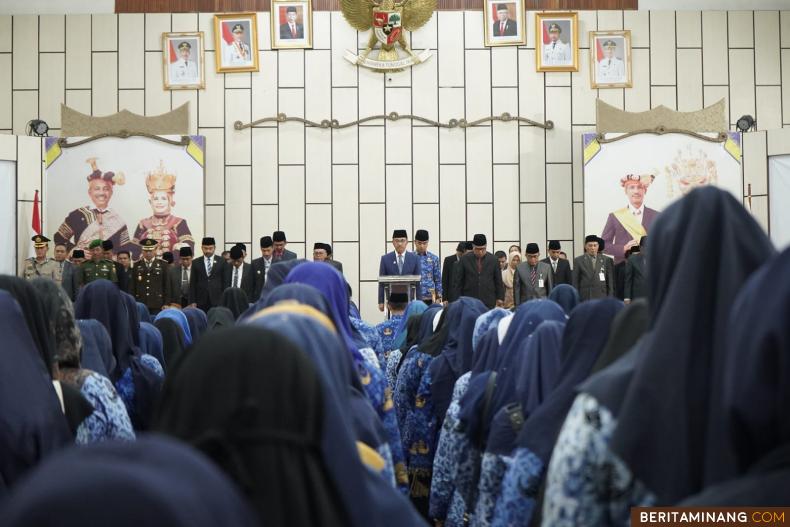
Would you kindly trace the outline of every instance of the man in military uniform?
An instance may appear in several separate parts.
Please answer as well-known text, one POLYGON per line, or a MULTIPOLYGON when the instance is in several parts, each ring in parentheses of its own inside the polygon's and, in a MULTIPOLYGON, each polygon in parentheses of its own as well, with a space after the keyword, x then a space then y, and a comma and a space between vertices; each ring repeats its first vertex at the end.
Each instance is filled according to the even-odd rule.
POLYGON ((195 60, 190 60, 191 56, 191 43, 184 41, 178 45, 179 59, 170 65, 170 79, 171 83, 180 84, 199 84, 200 82, 197 64, 195 60))
POLYGON ((229 44, 223 40, 223 60, 222 64, 225 66, 248 66, 252 65, 253 60, 249 45, 245 41, 245 29, 242 24, 238 23, 232 27, 233 40, 229 44))
POLYGON ((622 83, 626 81, 625 74, 625 62, 615 56, 616 46, 616 42, 610 39, 604 42, 602 46, 604 56, 601 60, 597 62, 596 69, 596 82, 606 84, 622 83))
POLYGON ((106 279, 118 285, 118 280, 115 267, 112 261, 104 259, 104 251, 102 247, 102 240, 98 239, 90 242, 89 247, 91 254, 91 260, 85 262, 80 266, 79 273, 79 285, 83 286, 97 279, 106 279))
POLYGON ((571 49, 569 45, 560 40, 561 30, 560 26, 556 23, 550 23, 548 30, 550 42, 543 45, 543 54, 542 59, 543 65, 550 66, 567 66, 572 65, 571 53, 571 49))
POLYGON ((145 304, 151 314, 156 314, 166 306, 169 293, 169 278, 167 264, 163 261, 156 258, 157 241, 153 239, 145 239, 140 242, 142 249, 142 257, 133 265, 130 286, 130 292, 138 302, 145 304))
POLYGON ((47 257, 49 239, 42 235, 36 235, 31 238, 34 244, 35 257, 31 257, 25 260, 25 264, 23 274, 24 278, 28 280, 41 276, 57 280, 58 276, 57 271, 59 267, 55 261, 47 257))
POLYGON ((382 341, 382 348, 384 351, 384 357, 379 357, 380 364, 386 364, 387 356, 393 348, 393 342, 395 333, 401 322, 408 304, 408 294, 401 292, 391 292, 388 301, 388 306, 391 316, 388 320, 383 321, 375 327, 382 341))
POLYGON ((417 298, 422 300, 429 305, 435 301, 441 303, 442 293, 443 295, 440 263, 438 256, 428 251, 429 234, 427 230, 420 229, 415 234, 415 252, 418 257, 421 280, 417 293, 417 298))
POLYGON ((112 197, 115 185, 122 185, 126 182, 123 173, 106 172, 102 173, 97 166, 96 158, 87 159, 93 170, 87 177, 88 185, 88 194, 93 204, 73 210, 69 213, 54 236, 55 243, 62 244, 69 250, 75 247, 79 249, 86 249, 93 240, 110 240, 118 250, 130 250, 135 257, 135 248, 131 243, 126 223, 117 213, 109 208, 109 203, 112 197))

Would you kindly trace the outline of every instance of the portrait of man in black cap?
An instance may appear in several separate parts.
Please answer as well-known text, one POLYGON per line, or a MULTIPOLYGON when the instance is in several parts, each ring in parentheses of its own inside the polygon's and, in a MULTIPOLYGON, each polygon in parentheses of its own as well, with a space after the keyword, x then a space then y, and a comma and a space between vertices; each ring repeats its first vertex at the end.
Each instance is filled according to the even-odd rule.
MULTIPOLYGON (((382 256, 380 260, 379 276, 416 275, 420 275, 420 265, 419 260, 413 252, 406 251, 408 243, 408 235, 406 229, 395 229, 392 235, 392 243, 394 250, 382 256)), ((384 286, 379 283, 378 300, 378 307, 381 312, 385 310, 384 286)))
POLYGON ((287 6, 279 6, 280 19, 285 18, 285 23, 280 24, 280 39, 304 39, 304 25, 298 22, 300 18, 302 7, 300 6, 291 5, 287 6))
POLYGON ((487 250, 487 237, 483 234, 475 234, 472 242, 473 248, 472 252, 465 254, 454 266, 452 288, 454 297, 467 296, 480 299, 488 308, 501 307, 504 303, 505 290, 502 278, 502 272, 497 258, 487 250))
POLYGON ((496 20, 493 24, 491 35, 495 38, 498 37, 518 36, 517 21, 510 19, 510 9, 516 10, 516 3, 499 3, 495 5, 497 21, 496 20))

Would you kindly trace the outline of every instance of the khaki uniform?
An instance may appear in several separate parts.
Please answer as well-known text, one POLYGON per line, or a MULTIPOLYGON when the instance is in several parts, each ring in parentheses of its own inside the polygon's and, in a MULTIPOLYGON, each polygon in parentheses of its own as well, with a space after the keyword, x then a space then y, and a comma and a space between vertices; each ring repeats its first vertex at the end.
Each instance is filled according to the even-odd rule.
POLYGON ((23 277, 27 280, 31 280, 39 276, 46 277, 59 282, 59 264, 54 259, 48 258, 42 263, 38 262, 34 256, 25 260, 25 264, 23 272, 23 277))
POLYGON ((143 259, 141 259, 133 265, 131 273, 130 286, 130 291, 137 301, 145 304, 152 313, 158 313, 164 305, 168 303, 169 282, 168 265, 163 260, 155 259, 149 264, 143 259))
POLYGON ((118 280, 114 262, 104 259, 97 262, 90 260, 85 262, 80 266, 79 279, 80 285, 85 285, 97 279, 106 279, 116 284, 118 283, 118 280))

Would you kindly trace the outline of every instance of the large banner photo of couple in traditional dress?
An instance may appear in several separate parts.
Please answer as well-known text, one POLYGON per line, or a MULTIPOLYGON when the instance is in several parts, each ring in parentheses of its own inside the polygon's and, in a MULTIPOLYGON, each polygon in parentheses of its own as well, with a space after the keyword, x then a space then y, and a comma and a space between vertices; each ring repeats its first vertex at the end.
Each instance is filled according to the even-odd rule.
POLYGON ((46 138, 46 169, 44 187, 44 211, 45 229, 52 234, 53 243, 65 245, 69 253, 75 248, 86 250, 91 241, 97 239, 113 241, 113 252, 128 251, 134 261, 140 257, 142 239, 153 238, 158 242, 157 257, 171 251, 178 260, 179 248, 188 246, 195 250, 195 240, 202 239, 204 227, 204 164, 205 138, 201 136, 162 136, 167 142, 151 138, 134 136, 127 138, 107 137, 76 144, 84 138, 65 138, 67 146, 60 143, 58 138, 46 138))
MULTIPOLYGON (((681 133, 669 133, 662 135, 640 133, 611 142, 600 142, 596 133, 583 134, 584 216, 585 234, 595 234, 605 241, 605 253, 613 256, 616 264, 624 260, 625 254, 645 236, 649 235, 651 225, 662 210, 698 186, 715 185, 729 191, 742 203, 744 194, 741 166, 741 135, 736 132, 728 132, 725 141, 715 140, 717 134, 703 134, 711 140, 681 133)), ((605 141, 609 140, 622 134, 606 134, 605 141)))

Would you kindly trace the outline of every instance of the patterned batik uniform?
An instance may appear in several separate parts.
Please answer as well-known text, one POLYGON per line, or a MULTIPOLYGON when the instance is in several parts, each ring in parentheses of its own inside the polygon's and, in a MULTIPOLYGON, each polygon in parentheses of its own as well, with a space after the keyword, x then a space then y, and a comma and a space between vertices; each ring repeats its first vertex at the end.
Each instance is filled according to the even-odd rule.
POLYGON ((87 444, 110 440, 132 440, 136 438, 126 407, 110 381, 98 373, 88 370, 61 369, 61 374, 63 381, 75 386, 94 408, 93 413, 82 422, 77 429, 76 444, 87 444))
MULTIPOLYGON (((129 250, 131 253, 133 249, 126 224, 118 214, 108 208, 101 212, 98 208, 82 207, 69 213, 53 237, 55 245, 64 244, 69 252, 73 248, 86 250, 91 241, 98 239, 112 241, 116 251, 129 250)), ((134 259, 139 252, 139 248, 133 255, 134 259)))
POLYGON ((397 330, 404 315, 400 315, 394 315, 389 319, 382 322, 377 325, 376 328, 380 338, 382 349, 382 353, 379 357, 379 362, 383 370, 384 369, 390 352, 393 348, 393 341, 397 330))
POLYGON ((194 251, 195 242, 190 230, 185 219, 172 215, 163 217, 151 216, 140 221, 135 231, 132 241, 137 253, 141 250, 140 241, 146 239, 153 239, 157 241, 156 256, 161 257, 164 252, 172 252, 176 255, 181 247, 188 246, 194 251))
POLYGON ((443 293, 442 289, 441 268, 438 256, 430 252, 424 254, 416 253, 420 263, 421 277, 418 293, 418 299, 423 300, 432 300, 435 298, 441 298, 443 293))

